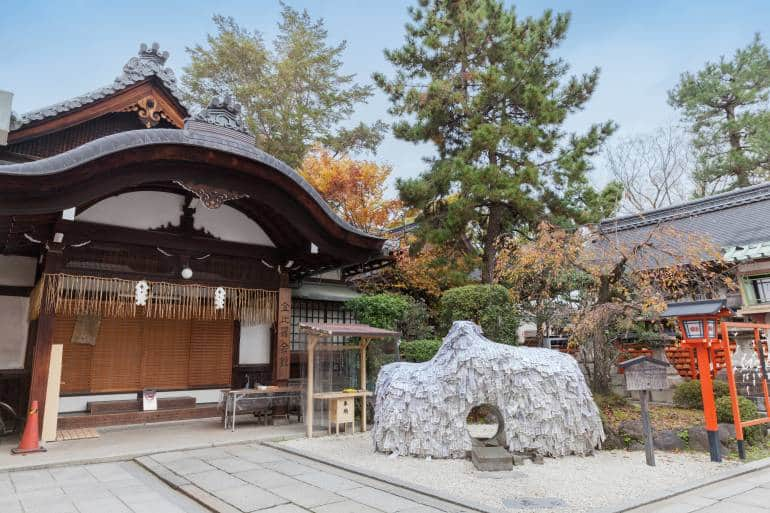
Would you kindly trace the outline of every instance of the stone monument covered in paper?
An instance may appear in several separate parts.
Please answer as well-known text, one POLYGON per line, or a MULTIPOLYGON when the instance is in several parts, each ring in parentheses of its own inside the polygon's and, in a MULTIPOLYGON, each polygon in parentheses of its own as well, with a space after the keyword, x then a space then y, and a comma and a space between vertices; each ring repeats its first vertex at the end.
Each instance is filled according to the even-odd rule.
POLYGON ((397 362, 382 367, 377 380, 375 394, 375 413, 372 433, 375 449, 382 452, 437 458, 464 458, 471 449, 472 441, 466 426, 466 419, 473 406, 488 404, 498 408, 504 424, 504 446, 512 453, 527 453, 547 456, 582 455, 591 454, 605 438, 599 413, 578 363, 572 356, 549 349, 510 346, 496 343, 485 338, 480 327, 470 321, 456 321, 433 359, 422 363, 397 362))

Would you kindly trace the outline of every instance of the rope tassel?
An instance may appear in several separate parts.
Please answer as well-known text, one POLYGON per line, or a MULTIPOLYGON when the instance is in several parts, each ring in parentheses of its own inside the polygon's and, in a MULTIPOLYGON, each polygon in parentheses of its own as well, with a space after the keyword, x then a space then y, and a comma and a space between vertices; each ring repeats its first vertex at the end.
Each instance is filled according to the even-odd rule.
POLYGON ((142 317, 160 319, 238 320, 245 325, 270 324, 274 322, 277 305, 277 291, 271 290, 221 287, 225 293, 224 308, 218 307, 215 300, 218 287, 195 284, 181 284, 148 281, 149 292, 145 306, 137 306, 135 299, 137 281, 120 279, 62 274, 45 274, 35 287, 31 295, 30 315, 33 320, 42 312, 67 317, 89 315, 107 318, 129 318, 142 317))

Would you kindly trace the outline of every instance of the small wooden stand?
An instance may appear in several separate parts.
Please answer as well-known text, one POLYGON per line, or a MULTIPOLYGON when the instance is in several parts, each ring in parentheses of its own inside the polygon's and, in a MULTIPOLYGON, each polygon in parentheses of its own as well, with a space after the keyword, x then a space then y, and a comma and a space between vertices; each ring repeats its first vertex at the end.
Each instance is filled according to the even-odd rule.
POLYGON ((666 371, 669 364, 665 362, 646 356, 641 356, 620 363, 619 367, 625 370, 626 385, 627 391, 638 391, 640 395, 641 418, 644 433, 646 462, 648 466, 655 466, 653 435, 648 406, 649 391, 665 389, 667 385, 667 375, 666 371))

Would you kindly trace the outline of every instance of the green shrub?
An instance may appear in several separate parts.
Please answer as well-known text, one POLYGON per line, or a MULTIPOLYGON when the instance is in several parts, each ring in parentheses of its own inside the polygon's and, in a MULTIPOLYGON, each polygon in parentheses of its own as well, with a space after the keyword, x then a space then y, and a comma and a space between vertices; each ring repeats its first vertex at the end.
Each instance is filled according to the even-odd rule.
POLYGON ((517 344, 517 337, 518 317, 516 308, 506 288, 501 285, 468 285, 447 290, 441 297, 439 305, 439 314, 441 326, 446 332, 453 321, 462 320, 472 321, 481 326, 486 337, 497 342, 509 344, 517 344))
POLYGON ((408 340, 424 338, 428 338, 433 335, 433 330, 428 323, 429 318, 426 306, 408 296, 389 293, 364 295, 348 300, 345 304, 346 309, 353 312, 358 322, 384 329, 396 330, 400 332, 403 339, 408 340))
MULTIPOLYGON (((716 405, 717 421, 721 423, 734 423, 731 398, 727 395, 716 400, 716 405)), ((741 421, 746 421, 756 419, 760 417, 756 404, 751 400, 745 397, 738 397, 738 404, 741 417, 741 421)), ((755 444, 761 442, 764 437, 763 433, 765 428, 761 426, 751 426, 744 429, 744 439, 750 444, 755 444)))
POLYGON ((402 342, 400 345, 401 360, 412 362, 422 362, 430 360, 435 355, 442 343, 442 339, 423 339, 419 340, 415 340, 402 342))
MULTIPOLYGON (((673 398, 674 404, 680 407, 691 409, 702 409, 703 405, 700 380, 692 380, 678 384, 675 389, 673 398)), ((726 382, 719 380, 714 380, 712 383, 715 400, 729 395, 729 388, 726 382)))

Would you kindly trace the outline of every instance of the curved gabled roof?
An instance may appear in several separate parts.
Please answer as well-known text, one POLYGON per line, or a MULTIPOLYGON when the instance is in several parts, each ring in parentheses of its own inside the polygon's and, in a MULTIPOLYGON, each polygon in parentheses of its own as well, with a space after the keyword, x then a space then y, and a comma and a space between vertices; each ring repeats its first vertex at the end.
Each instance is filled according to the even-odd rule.
POLYGON ((226 153, 245 158, 270 168, 301 188, 323 212, 328 218, 345 231, 369 241, 382 243, 383 239, 371 235, 356 228, 337 216, 314 188, 307 183, 296 171, 284 163, 253 146, 235 138, 212 131, 195 130, 187 128, 182 130, 176 129, 164 129, 136 130, 118 133, 95 140, 61 154, 36 161, 0 166, 0 213, 4 210, 4 205, 8 203, 2 200, 3 196, 17 194, 24 191, 24 178, 54 177, 65 174, 83 165, 114 154, 155 146, 186 146, 226 153))

